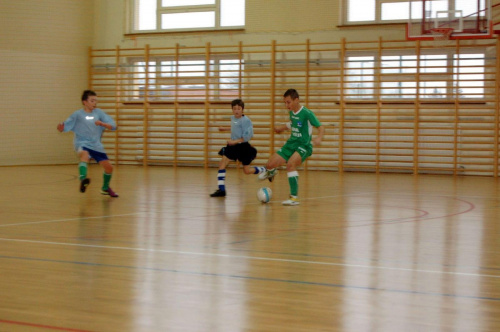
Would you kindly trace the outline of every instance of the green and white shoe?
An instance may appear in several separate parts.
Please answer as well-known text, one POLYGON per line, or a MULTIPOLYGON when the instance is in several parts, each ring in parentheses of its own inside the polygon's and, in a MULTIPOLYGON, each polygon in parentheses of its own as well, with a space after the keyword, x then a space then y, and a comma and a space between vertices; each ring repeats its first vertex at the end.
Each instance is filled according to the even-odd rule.
POLYGON ((291 195, 289 199, 282 202, 283 205, 288 206, 292 206, 299 205, 300 203, 298 197, 292 196, 291 195))
POLYGON ((275 167, 274 169, 268 170, 267 170, 264 172, 259 174, 258 178, 260 179, 258 180, 263 180, 267 179, 271 182, 273 181, 274 177, 278 172, 278 171, 275 167))

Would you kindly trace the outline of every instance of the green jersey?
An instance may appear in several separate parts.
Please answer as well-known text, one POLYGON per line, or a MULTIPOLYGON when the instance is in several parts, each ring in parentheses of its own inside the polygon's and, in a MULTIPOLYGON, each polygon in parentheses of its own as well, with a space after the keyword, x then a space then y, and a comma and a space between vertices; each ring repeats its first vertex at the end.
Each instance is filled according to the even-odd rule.
POLYGON ((300 110, 296 113, 292 111, 289 112, 290 119, 290 123, 291 135, 287 142, 302 145, 307 145, 311 144, 312 136, 312 126, 317 127, 322 126, 320 122, 312 111, 307 108, 302 106, 300 110))

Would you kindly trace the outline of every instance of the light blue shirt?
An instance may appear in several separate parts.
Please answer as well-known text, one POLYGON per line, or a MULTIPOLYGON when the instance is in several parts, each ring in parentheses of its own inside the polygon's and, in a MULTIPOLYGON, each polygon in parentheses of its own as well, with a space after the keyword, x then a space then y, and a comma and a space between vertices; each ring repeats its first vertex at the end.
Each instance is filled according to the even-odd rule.
POLYGON ((64 121, 64 132, 73 131, 74 133, 74 146, 76 151, 83 147, 99 152, 106 153, 101 142, 102 133, 106 129, 102 126, 98 126, 94 123, 99 120, 105 123, 112 125, 112 130, 116 130, 116 123, 112 118, 99 108, 95 108, 91 113, 87 113, 84 109, 77 110, 64 121))
POLYGON ((251 121, 247 116, 243 115, 238 119, 233 115, 231 118, 231 140, 236 140, 242 138, 244 139, 244 142, 248 142, 253 136, 253 125, 251 121))

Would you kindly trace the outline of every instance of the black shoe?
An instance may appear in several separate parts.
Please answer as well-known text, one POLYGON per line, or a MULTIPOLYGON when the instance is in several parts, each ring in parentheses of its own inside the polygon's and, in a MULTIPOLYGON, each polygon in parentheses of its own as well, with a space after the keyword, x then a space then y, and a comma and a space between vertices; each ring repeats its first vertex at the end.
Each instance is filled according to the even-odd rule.
POLYGON ((84 178, 86 179, 81 180, 80 188, 80 192, 83 193, 85 192, 87 187, 90 183, 90 179, 88 178, 84 178))
POLYGON ((210 197, 225 197, 226 195, 226 191, 224 190, 217 189, 214 193, 210 194, 210 197))

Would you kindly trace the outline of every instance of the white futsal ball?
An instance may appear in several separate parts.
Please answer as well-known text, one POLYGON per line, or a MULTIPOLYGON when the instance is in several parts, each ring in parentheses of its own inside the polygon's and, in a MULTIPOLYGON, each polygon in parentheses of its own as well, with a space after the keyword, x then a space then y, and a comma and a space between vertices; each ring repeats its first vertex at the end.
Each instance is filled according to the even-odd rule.
POLYGON ((263 203, 268 203, 271 199, 272 195, 272 191, 270 188, 266 187, 263 187, 258 190, 257 195, 258 200, 263 203))

